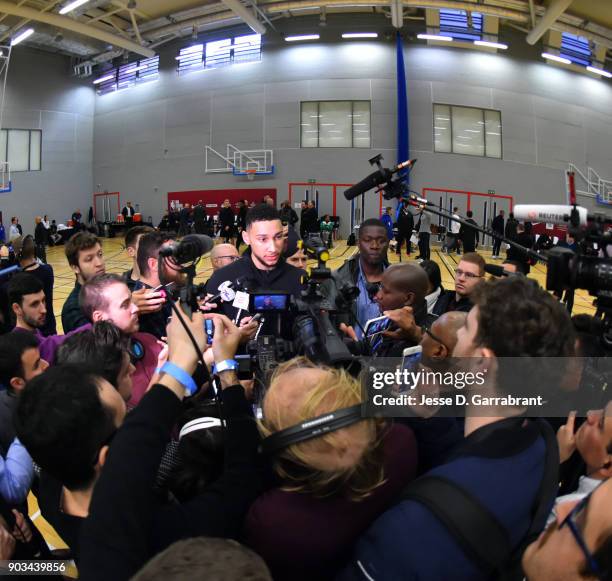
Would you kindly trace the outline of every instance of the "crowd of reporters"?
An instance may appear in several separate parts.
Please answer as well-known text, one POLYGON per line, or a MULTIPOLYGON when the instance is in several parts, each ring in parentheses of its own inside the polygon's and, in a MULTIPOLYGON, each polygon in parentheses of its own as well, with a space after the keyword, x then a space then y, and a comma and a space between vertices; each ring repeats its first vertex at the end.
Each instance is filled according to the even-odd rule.
MULTIPOLYGON (((584 369, 558 382, 580 402, 581 389, 602 389, 601 408, 579 410, 562 421, 535 419, 522 413, 480 415, 467 411, 465 418, 414 415, 393 420, 367 416, 268 452, 264 443, 275 435, 363 403, 360 381, 348 371, 292 353, 267 376, 240 374, 237 360, 259 336, 295 339, 291 310, 258 316, 235 295, 284 293, 297 300, 302 296, 308 253, 299 242, 297 213, 285 205, 280 213, 268 202, 244 211, 240 224, 220 221, 220 243, 211 251, 212 272, 194 313, 175 300, 187 281, 178 263, 159 256, 162 249, 178 244, 177 235, 139 225, 126 232, 125 245, 133 267, 121 276, 107 272, 101 243, 93 233, 79 232, 68 241, 64 252, 76 282, 61 311, 63 336, 49 328, 50 302, 43 281, 26 267, 6 283, 6 333, 0 336, 0 559, 70 557, 83 579, 342 579, 545 579, 612 579, 612 405, 607 401, 604 383, 596 386, 584 369), (35 494, 42 514, 68 546, 69 554, 51 552, 27 514, 28 492, 35 494), (236 236, 248 249, 240 256, 236 236)), ((499 374, 487 387, 492 395, 510 392, 501 374, 505 358, 522 358, 528 367, 540 358, 603 357, 600 322, 588 316, 571 317, 556 298, 522 275, 486 280, 484 259, 476 252, 463 252, 455 265, 453 289, 444 289, 439 264, 429 259, 429 236, 418 236, 422 262, 388 263, 390 233, 385 222, 373 217, 360 224, 356 253, 318 286, 321 310, 331 313, 336 332, 354 358, 400 358, 407 348, 421 346, 421 366, 436 370, 448 369, 451 357, 498 362, 499 374)), ((302 239, 317 232, 318 217, 305 207, 300 226, 302 239)), ((426 218, 410 216, 400 230, 408 251, 415 223, 419 235, 426 218)), ((17 261, 34 259, 30 242, 19 248, 17 261)), ((313 243, 320 257, 331 242, 331 236, 313 243)), ((178 216, 180 235, 187 232, 178 216)), ((511 259, 504 268, 517 270, 511 259)))

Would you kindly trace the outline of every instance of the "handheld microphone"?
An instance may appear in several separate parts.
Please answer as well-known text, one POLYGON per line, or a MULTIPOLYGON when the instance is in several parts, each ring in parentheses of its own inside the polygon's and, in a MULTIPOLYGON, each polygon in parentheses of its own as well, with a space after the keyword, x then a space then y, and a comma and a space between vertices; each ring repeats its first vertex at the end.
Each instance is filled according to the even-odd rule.
MULTIPOLYGON (((570 221, 570 216, 575 207, 568 205, 551 205, 529 204, 520 204, 513 207, 513 212, 516 219, 522 221, 552 223, 558 225, 567 225, 570 221)), ((586 208, 577 205, 577 208, 580 226, 586 226, 588 221, 588 212, 586 208)))
POLYGON ((373 188, 385 183, 389 182, 394 174, 404 169, 412 167, 417 161, 417 159, 412 159, 401 163, 395 166, 391 169, 386 168, 382 168, 374 172, 353 186, 344 191, 344 196, 349 201, 373 188))
POLYGON ((232 302, 235 298, 236 294, 234 288, 234 283, 228 280, 220 284, 218 288, 219 292, 205 302, 210 303, 214 302, 220 298, 224 302, 232 302))
POLYGON ((159 255, 163 257, 172 257, 176 263, 181 264, 192 262, 196 260, 205 254, 211 251, 214 246, 214 242, 209 236, 197 234, 188 234, 179 241, 171 244, 160 249, 159 255))

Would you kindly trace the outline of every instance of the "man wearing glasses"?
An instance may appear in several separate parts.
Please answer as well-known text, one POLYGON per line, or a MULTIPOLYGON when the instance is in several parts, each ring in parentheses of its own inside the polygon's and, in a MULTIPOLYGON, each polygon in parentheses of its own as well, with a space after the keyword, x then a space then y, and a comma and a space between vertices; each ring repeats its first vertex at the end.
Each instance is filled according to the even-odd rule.
POLYGON ((529 581, 564 581, 588 579, 598 579, 604 581, 612 580, 612 480, 608 479, 582 500, 568 502, 558 505, 556 511, 556 520, 525 550, 522 561, 523 569, 529 581))
POLYGON ((215 246, 211 252, 211 260, 213 271, 216 271, 234 262, 240 258, 240 255, 237 249, 233 244, 223 243, 215 246))
POLYGON ((463 255, 455 271, 455 291, 448 290, 441 294, 433 309, 432 313, 439 316, 450 311, 456 311, 469 312, 472 307, 470 296, 474 290, 484 278, 485 270, 485 261, 478 253, 472 252, 463 255))

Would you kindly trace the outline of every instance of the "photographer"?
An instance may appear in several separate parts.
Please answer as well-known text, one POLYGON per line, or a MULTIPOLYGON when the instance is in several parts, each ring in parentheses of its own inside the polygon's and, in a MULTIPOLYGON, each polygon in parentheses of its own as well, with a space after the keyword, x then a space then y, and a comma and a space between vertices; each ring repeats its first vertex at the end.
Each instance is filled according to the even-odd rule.
MULTIPOLYGON (((254 502, 247 517, 245 532, 246 543, 264 558, 276 581, 330 581, 346 561, 354 543, 375 518, 395 502, 401 490, 414 476, 416 468, 416 445, 411 431, 403 426, 387 426, 379 419, 362 419, 358 417, 355 422, 335 431, 321 432, 317 436, 276 451, 273 460, 277 481, 275 487, 267 491, 254 502)), ((310 419, 361 403, 360 383, 342 370, 321 367, 300 356, 283 364, 276 369, 263 403, 263 420, 259 428, 265 437, 310 419)))
MULTIPOLYGON (((242 235, 245 242, 251 248, 240 259, 214 272, 207 284, 208 294, 218 294, 220 285, 227 281, 232 282, 236 290, 243 289, 246 293, 258 290, 286 292, 298 298, 302 289, 301 277, 305 272, 287 264, 282 257, 284 246, 283 228, 278 211, 267 204, 261 204, 249 210, 246 216, 246 227, 242 235)), ((248 316, 246 309, 238 309, 230 302, 221 302, 220 311, 233 321, 241 315, 248 316)), ((292 337, 292 317, 283 317, 282 336, 288 339, 292 337)), ((274 317, 268 317, 262 328, 262 334, 276 334, 277 330, 274 324, 274 317)))

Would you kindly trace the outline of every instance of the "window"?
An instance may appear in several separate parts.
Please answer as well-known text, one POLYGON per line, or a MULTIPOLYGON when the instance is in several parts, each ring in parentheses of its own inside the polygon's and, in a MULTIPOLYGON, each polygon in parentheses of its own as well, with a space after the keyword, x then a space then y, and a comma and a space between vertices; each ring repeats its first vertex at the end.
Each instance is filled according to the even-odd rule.
POLYGON ((560 50, 560 56, 568 59, 577 65, 588 66, 592 65, 591 60, 592 55, 589 41, 586 38, 563 32, 562 35, 562 42, 560 50))
POLYGON ((310 147, 360 147, 369 148, 371 141, 370 116, 371 105, 370 101, 314 101, 301 103, 301 147, 305 148, 310 147))
POLYGON ((483 17, 481 13, 475 12, 468 13, 464 10, 444 9, 440 9, 440 33, 449 35, 456 39, 473 41, 474 40, 481 40, 483 25, 483 17))
POLYGON ((136 85, 157 80, 159 75, 159 55, 151 58, 127 63, 117 68, 111 69, 103 72, 99 78, 95 80, 97 94, 102 95, 124 89, 136 85))
POLYGON ((209 68, 215 68, 240 63, 261 61, 261 34, 251 34, 236 37, 218 40, 183 48, 176 58, 179 62, 178 67, 179 75, 209 68))
POLYGON ((9 162, 11 172, 24 171, 41 171, 41 152, 42 132, 38 130, 2 129, 0 132, 0 162, 9 162))
POLYGON ((501 120, 500 111, 438 104, 434 104, 433 132, 435 152, 450 153, 497 158, 502 158, 501 120))

